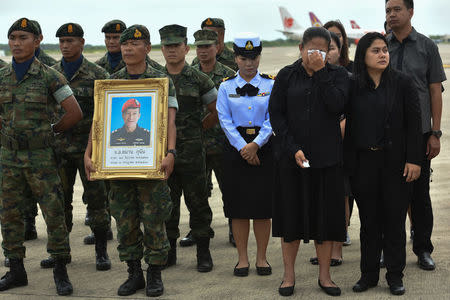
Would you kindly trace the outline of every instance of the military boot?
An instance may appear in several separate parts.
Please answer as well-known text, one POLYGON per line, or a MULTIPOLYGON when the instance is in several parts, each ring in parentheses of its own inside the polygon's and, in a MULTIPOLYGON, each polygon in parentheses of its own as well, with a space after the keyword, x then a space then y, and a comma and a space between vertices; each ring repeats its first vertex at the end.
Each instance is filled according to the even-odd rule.
POLYGON ((69 295, 73 293, 73 287, 69 279, 67 272, 66 264, 67 262, 65 259, 57 258, 55 260, 55 265, 53 269, 54 280, 56 287, 56 288, 58 295, 64 296, 65 295, 69 295))
POLYGON ((28 217, 24 219, 25 234, 24 237, 25 241, 38 239, 37 238, 37 233, 35 223, 35 218, 33 217, 28 217))
POLYGON ((94 230, 95 237, 95 241, 96 263, 96 269, 99 270, 107 270, 111 269, 111 262, 107 253, 107 232, 104 230, 100 230, 96 229, 97 230, 94 230))
MULTIPOLYGON (((54 258, 51 256, 48 257, 48 258, 41 260, 40 264, 41 268, 47 269, 48 268, 54 268, 55 266, 55 258, 54 258)), ((71 257, 69 257, 66 263, 69 264, 71 263, 71 257)))
POLYGON ((197 241, 197 270, 200 272, 209 272, 211 271, 213 267, 213 263, 211 255, 209 250, 210 238, 208 237, 206 238, 198 238, 197 241))
POLYGON ((188 247, 194 245, 196 242, 192 235, 192 233, 190 230, 189 232, 185 237, 181 239, 179 243, 181 247, 188 247))
POLYGON ((137 290, 145 288, 145 280, 144 278, 140 260, 133 260, 127 261, 128 269, 128 279, 119 287, 118 292, 118 296, 126 296, 134 294, 137 290))
POLYGON ((147 270, 147 278, 146 295, 150 297, 157 297, 162 295, 164 291, 164 288, 161 276, 161 266, 157 265, 154 265, 150 264, 147 270))
POLYGON ((176 243, 176 239, 169 239, 171 249, 170 247, 170 249, 168 253, 168 258, 166 263, 163 267, 163 269, 164 269, 176 264, 177 258, 176 250, 177 246, 176 243))
MULTIPOLYGON (((87 245, 91 245, 95 244, 95 236, 93 232, 92 233, 88 235, 84 238, 83 243, 87 245)), ((113 239, 113 235, 111 227, 110 226, 107 232, 107 240, 111 240, 113 239)))
POLYGON ((28 285, 27 274, 24 268, 23 259, 16 259, 10 258, 10 271, 3 276, 0 281, 0 291, 4 291, 16 287, 24 286, 28 285))

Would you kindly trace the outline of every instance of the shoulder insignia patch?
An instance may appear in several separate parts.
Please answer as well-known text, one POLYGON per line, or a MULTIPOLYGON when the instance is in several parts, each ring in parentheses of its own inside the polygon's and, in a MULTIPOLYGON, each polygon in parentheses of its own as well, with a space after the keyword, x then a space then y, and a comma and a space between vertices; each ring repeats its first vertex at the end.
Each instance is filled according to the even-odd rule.
POLYGON ((262 73, 260 73, 260 75, 262 78, 275 80, 276 76, 266 74, 262 73))
POLYGON ((223 81, 224 82, 231 79, 235 78, 237 75, 238 74, 228 77, 224 78, 223 81))

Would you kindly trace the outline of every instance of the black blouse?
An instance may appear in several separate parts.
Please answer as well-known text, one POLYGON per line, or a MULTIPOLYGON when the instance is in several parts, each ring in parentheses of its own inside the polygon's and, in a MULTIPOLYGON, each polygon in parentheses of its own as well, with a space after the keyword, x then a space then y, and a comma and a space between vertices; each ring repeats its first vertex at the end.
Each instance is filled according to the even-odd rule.
POLYGON ((367 149, 373 147, 385 147, 385 120, 387 101, 387 91, 385 81, 383 80, 377 88, 369 88, 365 89, 354 102, 353 107, 353 119, 355 131, 354 135, 355 145, 358 149, 367 149))
POLYGON ((315 73, 310 77, 302 65, 301 59, 293 64, 285 67, 278 73, 271 94, 269 105, 270 122, 275 136, 274 140, 275 154, 278 159, 282 155, 288 155, 294 160, 295 153, 299 150, 303 151, 312 168, 321 168, 342 163, 342 140, 339 121, 347 101, 349 80, 348 73, 344 67, 329 65, 315 73))

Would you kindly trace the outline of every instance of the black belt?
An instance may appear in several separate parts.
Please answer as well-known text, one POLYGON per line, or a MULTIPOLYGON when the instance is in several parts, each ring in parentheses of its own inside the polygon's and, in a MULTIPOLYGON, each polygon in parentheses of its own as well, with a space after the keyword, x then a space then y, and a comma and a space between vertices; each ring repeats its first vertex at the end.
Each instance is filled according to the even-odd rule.
POLYGON ((379 146, 375 147, 369 147, 368 150, 373 151, 379 151, 383 150, 383 147, 377 147, 379 146))
POLYGON ((47 134, 43 135, 43 134, 35 136, 25 139, 21 138, 17 139, 13 137, 5 135, 2 132, 1 137, 1 143, 2 147, 4 147, 9 150, 33 150, 38 149, 47 148, 52 146, 53 137, 47 134))

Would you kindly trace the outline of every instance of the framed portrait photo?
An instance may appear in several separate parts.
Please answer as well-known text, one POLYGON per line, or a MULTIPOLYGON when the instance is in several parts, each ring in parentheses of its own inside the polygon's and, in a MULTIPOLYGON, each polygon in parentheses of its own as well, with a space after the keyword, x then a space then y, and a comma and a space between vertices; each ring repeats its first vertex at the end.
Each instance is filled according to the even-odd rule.
POLYGON ((94 112, 92 128, 92 161, 96 171, 90 174, 92 179, 164 179, 164 173, 160 171, 161 163, 166 154, 167 142, 168 96, 169 78, 151 78, 138 80, 96 80, 94 90, 94 112))

